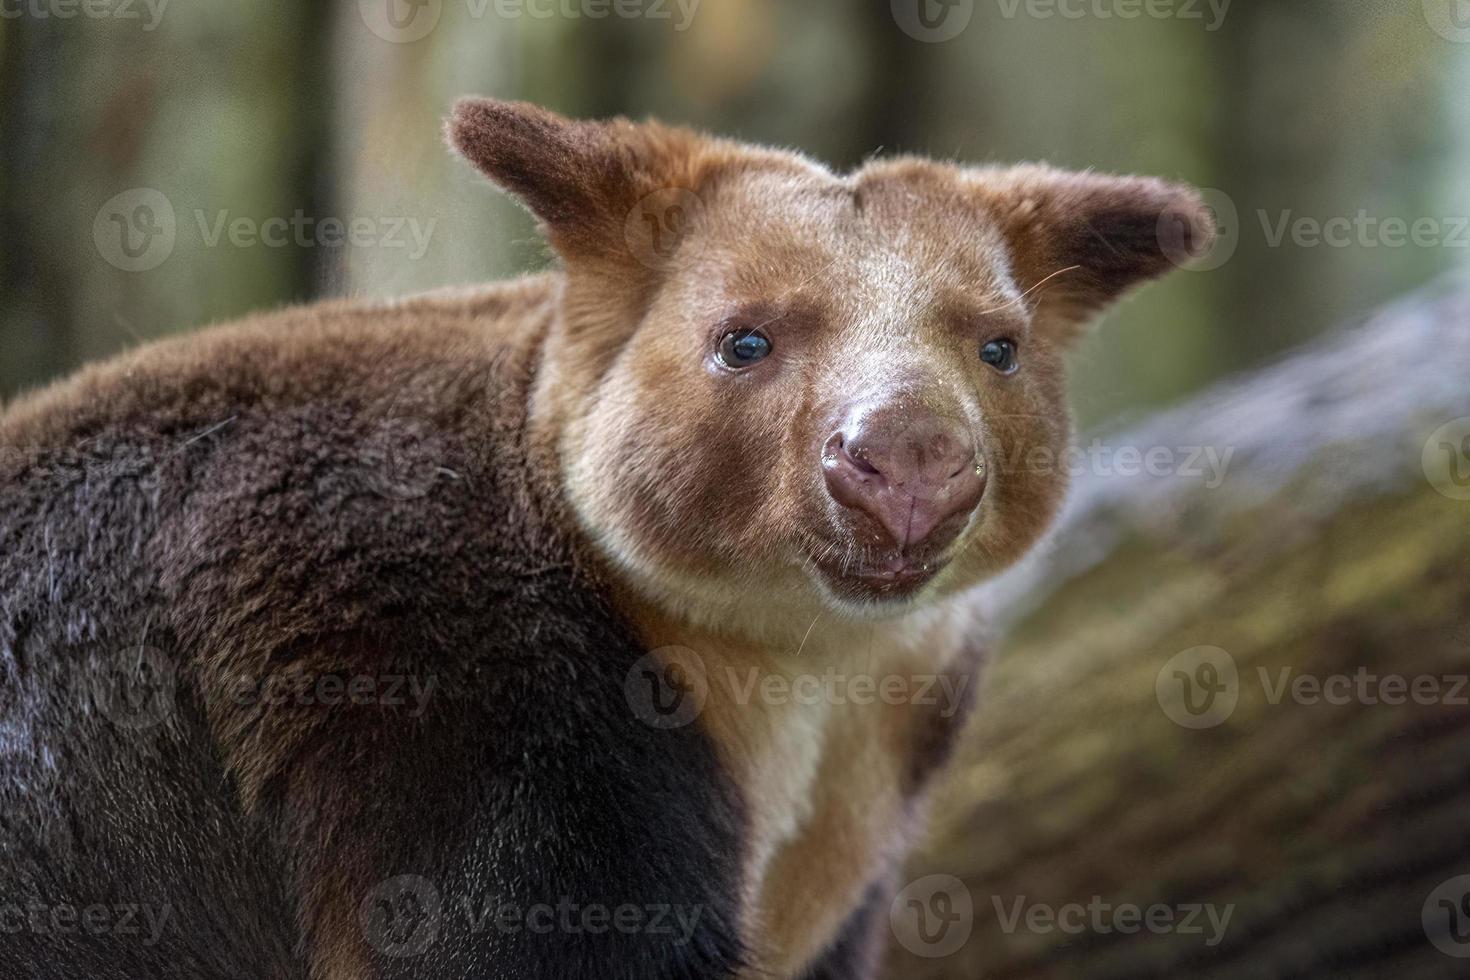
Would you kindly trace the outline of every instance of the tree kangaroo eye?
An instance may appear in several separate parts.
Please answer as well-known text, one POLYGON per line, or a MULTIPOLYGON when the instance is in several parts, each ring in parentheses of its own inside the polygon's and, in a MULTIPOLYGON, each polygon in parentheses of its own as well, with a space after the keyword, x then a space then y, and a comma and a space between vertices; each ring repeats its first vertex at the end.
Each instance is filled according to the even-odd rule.
POLYGON ((771 340, 762 332, 752 329, 738 329, 727 332, 721 339, 718 348, 718 357, 725 366, 734 369, 747 367, 769 356, 773 348, 771 340))
POLYGON ((981 360, 1003 374, 1013 373, 1018 367, 1016 343, 1012 340, 1004 338, 990 341, 983 345, 980 351, 981 360))

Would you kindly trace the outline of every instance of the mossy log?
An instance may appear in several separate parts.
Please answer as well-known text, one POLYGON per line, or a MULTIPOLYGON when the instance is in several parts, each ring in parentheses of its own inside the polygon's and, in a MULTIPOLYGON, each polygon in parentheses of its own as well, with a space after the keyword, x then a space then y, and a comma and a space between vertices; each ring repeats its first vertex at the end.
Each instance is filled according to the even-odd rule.
POLYGON ((983 591, 985 603, 1012 613, 977 712, 936 803, 930 838, 910 866, 909 878, 953 874, 974 909, 968 939, 956 950, 895 941, 888 975, 906 980, 1031 978, 1462 977, 1470 974, 1470 880, 1470 820, 1470 417, 1470 290, 1448 286, 1403 302, 1318 346, 1102 442, 1101 464, 1076 480, 1074 496, 1049 552, 983 591), (1124 449, 1172 448, 1180 465, 1167 475, 1120 475, 1124 449), (1228 462, 1223 480, 1180 472, 1186 447, 1211 447, 1228 462), (1195 905, 1230 917, 1222 931, 1197 913, 1194 931, 1177 928, 1195 905), (1125 908, 1167 908, 1150 928, 1125 908))

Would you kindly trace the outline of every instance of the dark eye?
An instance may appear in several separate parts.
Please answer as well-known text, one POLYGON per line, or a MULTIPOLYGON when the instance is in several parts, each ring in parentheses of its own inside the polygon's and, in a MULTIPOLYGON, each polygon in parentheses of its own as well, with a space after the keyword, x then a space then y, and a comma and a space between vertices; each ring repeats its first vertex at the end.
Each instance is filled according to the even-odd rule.
POLYGON ((727 333, 721 338, 718 350, 718 357, 724 365, 730 368, 743 368, 763 359, 771 353, 772 344, 769 338, 759 331, 751 329, 737 329, 727 333))
POLYGON ((1018 368, 1016 343, 1008 339, 999 339, 990 341, 982 346, 980 353, 980 357, 982 361, 1004 374, 1010 374, 1018 368))

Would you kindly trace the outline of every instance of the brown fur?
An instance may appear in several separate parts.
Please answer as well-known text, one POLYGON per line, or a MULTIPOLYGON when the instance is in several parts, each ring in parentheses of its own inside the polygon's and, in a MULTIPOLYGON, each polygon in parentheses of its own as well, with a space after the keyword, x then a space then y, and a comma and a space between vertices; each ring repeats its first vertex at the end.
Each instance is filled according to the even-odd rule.
MULTIPOLYGON (((1193 192, 1157 180, 1066 174, 1040 166, 985 170, 912 159, 879 161, 843 176, 794 154, 760 149, 653 124, 572 122, 533 106, 478 100, 460 103, 448 127, 455 148, 535 211, 564 262, 562 271, 484 290, 378 306, 341 303, 302 308, 144 349, 22 401, 0 416, 0 445, 65 445, 121 420, 171 418, 180 439, 230 424, 242 404, 264 416, 358 392, 341 421, 411 415, 415 440, 482 440, 534 474, 516 496, 564 535, 574 560, 649 650, 675 644, 695 651, 709 679, 709 700, 698 721, 745 806, 738 888, 745 978, 797 978, 814 969, 865 900, 884 913, 884 889, 922 815, 923 790, 964 716, 920 704, 796 706, 743 697, 731 676, 795 677, 833 667, 853 676, 961 678, 972 696, 982 647, 963 592, 1023 555, 1051 521, 1066 490, 1060 473, 1001 465, 1039 447, 1059 457, 1069 433, 1060 355, 1088 318, 1130 286, 1169 267, 1157 230, 1177 213, 1191 252, 1208 242, 1209 222, 1193 192), (982 502, 930 581, 910 596, 876 596, 848 582, 848 571, 870 551, 861 521, 826 494, 817 452, 844 408, 857 399, 905 400, 973 430, 991 477, 982 502), (730 325, 761 327, 775 342, 772 357, 739 375, 718 368, 711 352, 730 325), (672 253, 638 242, 649 198, 682 202, 672 253), (1002 336, 1019 343, 1021 370, 1004 377, 977 359, 982 344, 1002 336)), ((310 773, 332 771, 333 719, 272 720, 213 706, 207 721, 248 813, 285 781, 287 801, 302 813, 290 845, 308 855, 324 836, 371 833, 373 815, 312 783, 310 773), (286 763, 316 745, 324 767, 293 775, 286 763)), ((253 608, 252 581, 266 594, 312 568, 283 566, 270 538, 290 529, 261 526, 257 547, 232 556, 231 591, 208 609, 238 617, 194 638, 209 655, 193 666, 206 690, 263 648, 317 668, 390 656, 364 636, 356 647, 282 644, 294 629, 309 637, 315 608, 253 608)), ((356 901, 379 869, 347 848, 303 860, 301 910, 315 978, 373 975, 355 929, 356 901)), ((474 549, 474 536, 422 542, 421 551, 474 549)), ((464 478, 450 467, 429 482, 464 478)))
MULTIPOLYGON (((1194 193, 1160 181, 1063 173, 1040 166, 982 170, 911 159, 879 161, 845 177, 809 161, 654 126, 558 124, 542 110, 468 101, 450 124, 450 140, 485 173, 527 200, 568 262, 562 316, 550 337, 553 367, 537 387, 532 423, 558 451, 570 497, 585 529, 625 582, 646 644, 691 647, 710 666, 762 664, 777 673, 809 663, 854 663, 843 651, 866 648, 877 671, 939 670, 958 657, 974 672, 975 642, 953 629, 923 655, 909 652, 922 629, 911 609, 945 602, 1018 558, 1050 522, 1065 489, 1061 475, 1014 468, 996 473, 1002 455, 1039 448, 1060 454, 1068 433, 1060 354, 1087 319, 1133 284, 1169 268, 1159 230, 1180 216, 1190 252, 1208 244, 1210 223, 1194 193), (881 611, 853 608, 812 570, 812 559, 831 552, 856 554, 849 524, 826 497, 814 459, 838 411, 857 396, 890 397, 906 385, 977 426, 993 475, 978 517, 954 548, 951 562, 915 603, 881 611), (625 221, 641 198, 673 187, 699 201, 667 268, 640 266, 625 221), (709 350, 726 323, 762 325, 774 339, 779 365, 731 378, 708 366, 709 350), (1023 369, 1010 379, 997 377, 975 358, 980 345, 998 335, 1019 340, 1023 369)), ((923 785, 913 758, 942 757, 949 733, 913 706, 891 721, 884 711, 837 710, 813 732, 810 712, 721 702, 731 693, 713 682, 704 720, 755 803, 748 871, 767 933, 750 939, 770 976, 796 976, 832 938, 875 874, 902 851, 906 787, 923 785)))

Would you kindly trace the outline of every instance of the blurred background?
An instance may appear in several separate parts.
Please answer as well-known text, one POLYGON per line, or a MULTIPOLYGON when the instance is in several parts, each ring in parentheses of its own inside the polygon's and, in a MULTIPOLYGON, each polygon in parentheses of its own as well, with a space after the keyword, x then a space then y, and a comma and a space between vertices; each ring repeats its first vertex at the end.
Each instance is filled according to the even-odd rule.
POLYGON ((571 115, 645 115, 802 150, 844 169, 875 153, 914 152, 973 162, 1042 159, 1072 167, 1163 175, 1210 188, 1226 235, 1205 268, 1142 293, 1076 354, 1075 401, 1084 426, 1176 400, 1221 374, 1250 366, 1470 259, 1470 42, 1470 13, 1459 0, 1147 0, 363 0, 262 5, 209 0, 0 0, 0 398, 145 339, 327 294, 389 295, 515 274, 550 261, 528 218, 444 150, 439 122, 456 95, 475 93, 534 100, 571 115), (1421 235, 1394 235, 1392 223, 1424 219, 1421 235))
POLYGON ((1086 442, 1102 432, 1108 453, 1207 450, 1220 478, 1085 466, 1052 548, 985 591, 1008 631, 893 915, 889 976, 911 980, 1011 978, 1463 977, 1470 957, 1470 683, 1470 287, 1470 132, 1470 0, 350 0, 263 5, 224 0, 0 0, 0 399, 149 338, 325 295, 386 296, 513 275, 551 262, 528 217, 443 147, 440 122, 455 96, 472 93, 534 100, 567 114, 648 116, 802 150, 845 169, 877 153, 912 152, 979 163, 1040 159, 1068 167, 1162 175, 1204 187, 1223 231, 1211 256, 1127 301, 1074 355, 1073 396, 1086 442), (1183 918, 1202 908, 1225 919, 1213 931, 1116 929, 1129 907, 1183 918), (1429 685, 1424 698, 1390 700, 1384 681, 1429 685), (1076 931, 1045 917, 1113 909, 1076 931), (1345 702, 1312 692, 1368 674, 1345 702))

